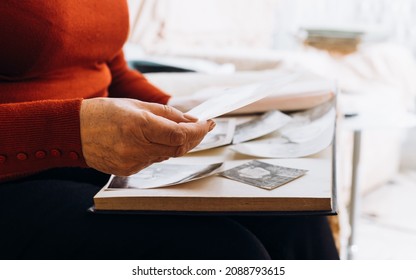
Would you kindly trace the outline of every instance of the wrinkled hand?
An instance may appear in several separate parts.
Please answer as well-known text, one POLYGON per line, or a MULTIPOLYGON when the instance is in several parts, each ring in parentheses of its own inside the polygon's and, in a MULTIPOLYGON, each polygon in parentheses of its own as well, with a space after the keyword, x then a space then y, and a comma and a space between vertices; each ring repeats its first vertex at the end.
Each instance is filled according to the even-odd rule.
POLYGON ((162 161, 172 157, 180 157, 199 144, 206 134, 214 128, 215 124, 212 120, 196 123, 196 119, 168 106, 143 102, 131 99, 96 98, 83 100, 80 113, 81 137, 83 154, 88 166, 103 172, 123 176, 127 176, 137 172, 153 163, 162 161))

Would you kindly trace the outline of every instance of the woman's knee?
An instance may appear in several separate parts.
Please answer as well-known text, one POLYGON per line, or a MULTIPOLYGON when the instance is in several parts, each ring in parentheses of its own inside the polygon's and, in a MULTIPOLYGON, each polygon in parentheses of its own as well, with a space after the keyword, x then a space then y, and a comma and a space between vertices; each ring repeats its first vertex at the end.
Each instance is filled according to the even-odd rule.
MULTIPOLYGON (((270 258, 262 243, 249 231, 237 223, 229 219, 218 217, 160 216, 146 216, 136 216, 122 217, 113 217, 111 222, 107 220, 107 227, 115 229, 107 231, 107 235, 110 234, 114 253, 110 253, 111 258, 138 259, 268 259, 270 258), (115 223, 113 219, 116 218, 115 223)), ((100 258, 107 258, 103 254, 100 258)), ((105 250, 109 253, 110 247, 105 250)), ((100 218, 105 220, 105 216, 100 218)))

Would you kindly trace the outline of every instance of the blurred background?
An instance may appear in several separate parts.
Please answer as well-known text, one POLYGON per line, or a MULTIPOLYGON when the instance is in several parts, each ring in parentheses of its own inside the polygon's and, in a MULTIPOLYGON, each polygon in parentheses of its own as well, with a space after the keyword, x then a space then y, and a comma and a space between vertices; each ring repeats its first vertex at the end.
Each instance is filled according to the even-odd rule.
POLYGON ((412 216, 416 211, 416 147, 416 133, 414 117, 416 90, 416 16, 416 0, 191 0, 129 0, 131 28, 129 41, 125 48, 126 57, 135 68, 144 72, 150 80, 171 94, 189 94, 204 87, 216 85, 232 85, 259 80, 277 71, 306 71, 318 77, 336 81, 339 89, 338 103, 341 117, 339 129, 339 181, 338 186, 340 207, 336 235, 343 259, 416 259, 416 219, 412 216), (351 197, 351 187, 357 190, 358 196, 351 197), (351 210, 351 200, 355 206, 355 212, 351 210), (354 214, 355 219, 351 228, 351 218, 354 214))

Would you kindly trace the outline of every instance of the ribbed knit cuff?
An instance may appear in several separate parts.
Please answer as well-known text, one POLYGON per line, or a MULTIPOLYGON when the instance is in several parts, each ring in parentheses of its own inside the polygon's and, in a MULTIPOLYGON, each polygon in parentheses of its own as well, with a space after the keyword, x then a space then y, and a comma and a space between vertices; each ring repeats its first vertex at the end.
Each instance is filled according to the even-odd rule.
POLYGON ((74 99, 72 100, 49 100, 32 102, 5 104, 0 104, 0 178, 12 174, 22 174, 33 173, 56 167, 87 167, 82 152, 82 147, 80 135, 80 117, 79 115, 82 99, 74 99))

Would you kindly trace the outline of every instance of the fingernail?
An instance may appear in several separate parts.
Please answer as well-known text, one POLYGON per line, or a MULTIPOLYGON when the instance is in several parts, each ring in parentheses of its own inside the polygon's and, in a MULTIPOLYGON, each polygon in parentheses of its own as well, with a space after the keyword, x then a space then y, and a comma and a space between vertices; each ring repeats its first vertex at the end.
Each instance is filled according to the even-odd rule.
POLYGON ((183 116, 187 119, 191 121, 195 121, 194 122, 198 121, 198 118, 197 118, 193 116, 188 114, 184 114, 183 116))

